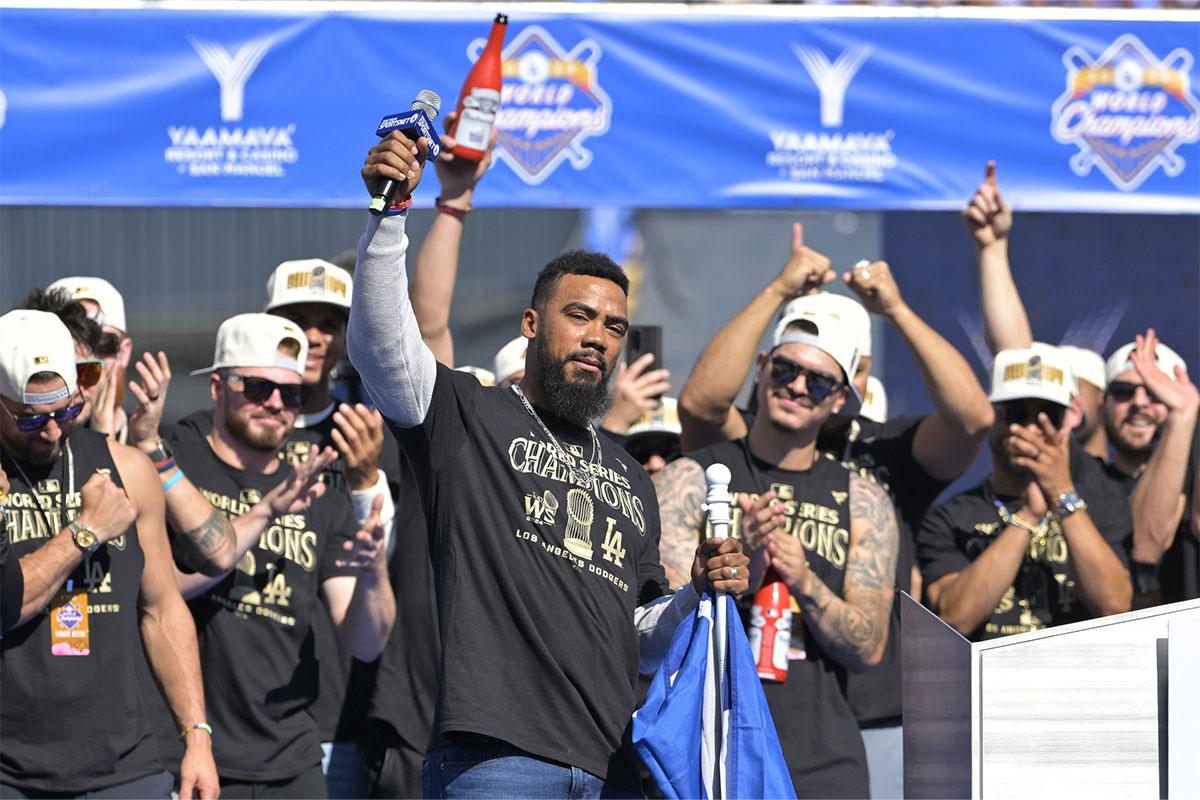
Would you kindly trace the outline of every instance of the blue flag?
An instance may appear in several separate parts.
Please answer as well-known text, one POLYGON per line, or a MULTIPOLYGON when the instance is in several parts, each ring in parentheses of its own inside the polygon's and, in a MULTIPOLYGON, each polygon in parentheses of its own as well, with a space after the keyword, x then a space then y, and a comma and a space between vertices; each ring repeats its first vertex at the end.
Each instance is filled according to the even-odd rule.
POLYGON ((669 650, 648 691, 646 702, 633 716, 633 741, 638 752, 666 798, 792 798, 796 796, 754 663, 750 646, 731 597, 722 597, 728 617, 728 654, 722 691, 718 690, 715 653, 718 646, 714 618, 717 607, 711 590, 704 595, 695 614, 681 622, 672 639, 669 650), (704 705, 714 706, 718 695, 721 701, 721 731, 705 721, 704 705))

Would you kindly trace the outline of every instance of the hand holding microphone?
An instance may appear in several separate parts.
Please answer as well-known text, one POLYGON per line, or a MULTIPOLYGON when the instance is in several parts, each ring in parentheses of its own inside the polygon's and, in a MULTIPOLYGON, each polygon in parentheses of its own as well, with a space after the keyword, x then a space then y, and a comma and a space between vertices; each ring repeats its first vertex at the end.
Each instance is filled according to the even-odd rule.
POLYGON ((420 181, 421 169, 427 157, 436 159, 441 150, 441 142, 432 124, 440 109, 440 97, 431 91, 426 90, 419 93, 410 111, 384 116, 376 132, 384 141, 370 150, 361 174, 373 198, 369 208, 372 214, 381 215, 394 204, 396 194, 410 195, 420 181), (424 147, 418 146, 417 142, 421 137, 427 141, 424 147))

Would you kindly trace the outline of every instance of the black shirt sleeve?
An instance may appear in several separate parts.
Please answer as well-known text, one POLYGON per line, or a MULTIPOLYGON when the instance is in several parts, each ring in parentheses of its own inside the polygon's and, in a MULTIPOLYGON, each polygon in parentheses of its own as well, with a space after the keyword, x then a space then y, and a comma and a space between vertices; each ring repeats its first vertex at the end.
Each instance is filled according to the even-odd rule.
POLYGON ((22 604, 24 587, 23 574, 17 555, 11 550, 6 525, 3 524, 3 517, 0 517, 0 636, 8 633, 19 621, 22 604))
POLYGON ((948 503, 934 507, 929 511, 915 537, 917 558, 922 573, 923 581, 927 585, 949 574, 960 572, 968 567, 971 562, 965 553, 957 546, 955 524, 948 503))

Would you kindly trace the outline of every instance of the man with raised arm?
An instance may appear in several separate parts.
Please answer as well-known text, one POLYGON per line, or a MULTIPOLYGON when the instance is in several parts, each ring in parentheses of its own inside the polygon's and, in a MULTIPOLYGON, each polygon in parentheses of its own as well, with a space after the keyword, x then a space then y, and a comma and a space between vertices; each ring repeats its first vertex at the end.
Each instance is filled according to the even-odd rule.
MULTIPOLYGON (((899 532, 894 586, 920 597, 920 577, 913 560, 913 532, 940 492, 972 462, 992 420, 991 406, 964 357, 906 304, 886 262, 860 264, 841 277, 862 304, 846 296, 816 291, 835 276, 826 257, 804 244, 802 226, 793 225, 791 256, 777 275, 705 346, 679 397, 685 449, 746 436, 750 423, 747 414, 734 407, 734 400, 776 313, 784 306, 786 315, 800 310, 832 314, 849 323, 863 356, 851 381, 860 398, 865 392, 871 361, 870 312, 887 320, 907 344, 926 385, 934 410, 927 415, 896 417, 883 424, 845 414, 834 414, 823 424, 816 446, 884 488, 894 504, 899 532)), ((872 794, 885 797, 903 795, 903 751, 900 658, 899 602, 893 608, 888 644, 879 668, 847 677, 847 697, 863 732, 871 772, 872 794)))
POLYGON ((746 436, 697 450, 668 465, 655 478, 663 518, 662 555, 672 585, 687 581, 689 557, 704 532, 705 468, 718 461, 731 469, 730 491, 738 506, 732 515, 731 532, 742 539, 751 557, 750 585, 761 583, 768 564, 785 580, 794 604, 786 681, 762 683, 798 797, 867 797, 870 791, 863 740, 841 688, 847 674, 876 667, 883 655, 888 637, 899 538, 892 503, 883 488, 817 448, 818 433, 836 409, 852 413, 860 401, 851 385, 858 359, 857 339, 847 324, 828 314, 800 311, 781 320, 773 334, 773 348, 756 359, 758 411, 746 436))
MULTIPOLYGON (((617 266, 599 254, 569 253, 553 261, 540 275, 521 327, 529 343, 526 372, 520 384, 508 389, 481 386, 475 378, 440 364, 422 340, 408 295, 403 213, 371 218, 360 242, 349 334, 350 355, 372 399, 387 418, 419 477, 428 527, 443 649, 436 717, 424 779, 426 797, 566 795, 575 787, 639 793, 638 767, 629 740, 637 671, 655 669, 679 620, 697 607, 699 594, 710 586, 736 593, 745 591, 748 560, 734 539, 710 540, 696 549, 691 587, 671 595, 658 556, 658 511, 649 479, 639 465, 611 442, 604 444, 590 421, 607 409, 610 377, 627 331, 627 279, 617 266)), ((420 180, 424 149, 395 132, 370 150, 361 174, 370 193, 384 176, 401 182, 400 200, 410 195, 420 180)))

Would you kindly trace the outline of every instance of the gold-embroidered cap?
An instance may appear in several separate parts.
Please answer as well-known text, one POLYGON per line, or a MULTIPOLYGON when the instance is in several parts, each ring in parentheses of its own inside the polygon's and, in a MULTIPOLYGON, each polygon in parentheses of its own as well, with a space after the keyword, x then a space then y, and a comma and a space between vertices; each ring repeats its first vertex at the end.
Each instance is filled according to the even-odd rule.
POLYGON ((1072 395, 1076 393, 1076 385, 1069 358, 1058 347, 1035 342, 1033 348, 1005 350, 998 353, 993 364, 990 401, 996 403, 1020 399, 1041 399, 1070 408, 1072 395))
POLYGON ((277 266, 268 278, 264 311, 269 312, 282 306, 301 303, 327 303, 338 307, 348 312, 351 306, 353 279, 348 271, 322 259, 305 259, 284 262, 277 266))

